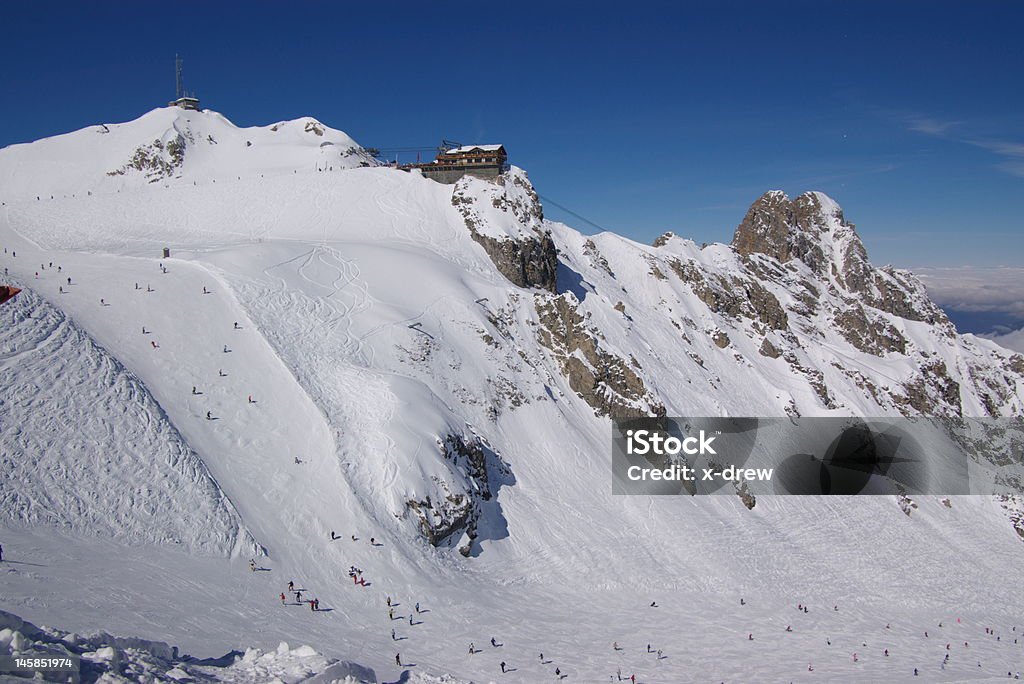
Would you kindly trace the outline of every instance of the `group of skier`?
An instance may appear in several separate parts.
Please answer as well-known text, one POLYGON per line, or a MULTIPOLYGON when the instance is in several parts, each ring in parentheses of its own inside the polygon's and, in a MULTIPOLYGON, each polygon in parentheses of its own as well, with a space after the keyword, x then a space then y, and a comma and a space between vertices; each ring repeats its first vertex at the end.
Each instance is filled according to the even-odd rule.
MULTIPOLYGON (((294 581, 290 580, 288 583, 287 588, 289 593, 294 595, 296 605, 301 605, 303 601, 302 595, 303 589, 296 589, 294 581)), ((306 599, 305 602, 308 603, 312 612, 319 612, 320 608, 319 599, 315 597, 310 599, 306 599)), ((281 591, 279 598, 282 605, 286 605, 287 598, 285 593, 281 591)))

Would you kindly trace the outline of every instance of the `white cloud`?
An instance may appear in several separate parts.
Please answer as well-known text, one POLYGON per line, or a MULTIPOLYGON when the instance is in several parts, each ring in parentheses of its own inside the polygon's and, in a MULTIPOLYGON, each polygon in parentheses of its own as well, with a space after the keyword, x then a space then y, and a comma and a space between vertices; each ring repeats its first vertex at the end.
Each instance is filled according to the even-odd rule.
POLYGON ((1024 320, 1024 267, 948 267, 921 267, 913 269, 925 285, 932 299, 941 307, 956 311, 1001 313, 1013 318, 1024 320))
POLYGON ((996 163, 995 168, 1012 175, 1024 177, 1024 143, 1009 140, 975 137, 966 137, 962 135, 954 135, 951 130, 961 126, 961 121, 947 121, 925 117, 915 116, 907 118, 907 128, 912 131, 984 149, 1002 158, 1002 162, 996 163))
POLYGON ((1003 334, 989 334, 980 336, 993 341, 1003 347, 1017 352, 1024 353, 1024 328, 1003 334))
POLYGON ((934 136, 944 136, 949 130, 962 122, 956 121, 945 121, 924 117, 918 117, 910 119, 909 126, 910 130, 934 136))

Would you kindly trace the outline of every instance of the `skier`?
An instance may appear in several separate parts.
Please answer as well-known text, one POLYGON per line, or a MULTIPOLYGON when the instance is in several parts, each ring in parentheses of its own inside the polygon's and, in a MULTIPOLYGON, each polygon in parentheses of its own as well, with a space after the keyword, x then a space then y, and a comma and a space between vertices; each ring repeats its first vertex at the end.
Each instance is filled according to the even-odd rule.
POLYGON ((248 397, 248 403, 252 404, 254 401, 251 394, 248 397))
POLYGON ((635 684, 636 680, 635 674, 631 674, 630 679, 631 684, 635 684))
POLYGON ((338 539, 338 537, 333 530, 330 533, 330 537, 332 541, 338 539))
POLYGON ((290 592, 294 591, 294 581, 289 581, 288 584, 288 591, 290 592))
POLYGON ((395 630, 393 628, 391 631, 391 637, 393 641, 397 641, 396 634, 395 630))
POLYGON ((59 286, 59 293, 62 294, 63 294, 63 287, 61 286, 59 286))
POLYGON ((414 619, 412 614, 411 616, 410 614, 409 619, 410 626, 414 626, 414 619))
POLYGON ((469 646, 469 654, 471 655, 475 654, 475 646, 473 642, 471 642, 469 646))
POLYGON ((296 601, 297 603, 301 603, 301 590, 297 590, 295 593, 296 601))
POLYGON ((400 658, 400 653, 396 653, 395 659, 396 665, 401 666, 402 664, 400 658))
POLYGON ((557 677, 560 677, 561 675, 560 668, 556 667, 555 673, 557 677))
POLYGON ((790 625, 787 625, 786 629, 784 630, 787 632, 791 632, 793 631, 790 625))
POLYGON ((146 330, 145 326, 142 326, 142 334, 148 334, 147 330, 146 330))
POLYGON ((493 636, 490 640, 492 647, 497 647, 497 643, 495 638, 493 636))
POLYGON ((505 661, 502 661, 500 664, 500 668, 502 673, 505 673, 506 671, 506 665, 505 661))
POLYGON ((658 607, 655 601, 652 601, 650 605, 650 607, 658 607))
POLYGON ((918 670, 919 669, 915 667, 914 670, 914 675, 915 677, 919 675, 918 670))
POLYGON ((315 598, 314 601, 315 610, 319 612, 319 602, 318 598, 315 598))
POLYGON ((203 286, 203 293, 204 295, 209 293, 209 292, 205 286, 203 286))
POLYGON ((192 388, 192 394, 195 395, 197 394, 197 388, 198 387, 194 386, 192 388))
POLYGON ((285 605, 286 599, 286 597, 284 593, 282 592, 280 595, 281 604, 284 605, 285 605))
POLYGON ((3 548, 1 544, 0 546, 0 562, 4 561, 3 560, 3 548))
POLYGON ((148 293, 152 293, 153 291, 153 290, 149 284, 147 284, 146 292, 148 293))
POLYGON ((72 280, 71 277, 68 277, 67 280, 67 284, 70 286, 72 284, 72 280))
POLYGON ((389 614, 389 619, 394 620, 394 614, 393 609, 390 609, 389 607, 388 616, 389 614))
POLYGON ((223 353, 229 353, 229 350, 227 345, 224 345, 223 349, 223 353))
MULTIPOLYGON (((106 306, 105 301, 102 297, 100 300, 101 306, 106 306)), ((38 273, 37 276, 38 278, 38 273)))
POLYGON ((648 654, 652 652, 652 649, 650 644, 648 642, 647 647, 647 652, 648 654))
POLYGON ((234 324, 234 329, 237 330, 239 329, 239 325, 236 321, 234 324))
POLYGON ((889 656, 889 652, 888 649, 885 649, 884 652, 884 656, 887 657, 889 656))
POLYGON ((419 602, 416 602, 415 607, 415 611, 417 614, 421 613, 420 606, 419 602))
POLYGON ((754 640, 752 634, 753 633, 748 633, 748 641, 752 641, 754 640))
POLYGON ((662 651, 663 650, 659 649, 657 651, 657 658, 658 660, 662 659, 662 651))
POLYGON ((619 647, 616 640, 613 643, 613 650, 618 651, 619 649, 619 647))
POLYGON ((250 558, 249 565, 251 572, 255 572, 256 568, 256 564, 254 559, 250 558))
POLYGON ((222 369, 219 369, 218 374, 219 372, 219 377, 225 377, 225 374, 222 369))
POLYGON ((206 414, 206 419, 208 420, 212 420, 212 415, 210 411, 207 411, 206 414))
POLYGON ((740 605, 743 606, 745 605, 745 601, 741 596, 740 601, 740 605))
POLYGON ((808 670, 809 672, 813 672, 814 670, 813 665, 809 663, 808 666, 808 670))

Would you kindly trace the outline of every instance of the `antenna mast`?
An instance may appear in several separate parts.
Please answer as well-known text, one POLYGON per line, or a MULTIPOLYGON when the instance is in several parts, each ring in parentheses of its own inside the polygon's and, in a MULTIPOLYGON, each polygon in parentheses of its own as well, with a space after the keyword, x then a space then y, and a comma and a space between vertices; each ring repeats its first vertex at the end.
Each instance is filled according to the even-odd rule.
POLYGON ((183 63, 181 58, 176 54, 175 60, 176 68, 176 99, 180 99, 185 96, 183 82, 183 63))

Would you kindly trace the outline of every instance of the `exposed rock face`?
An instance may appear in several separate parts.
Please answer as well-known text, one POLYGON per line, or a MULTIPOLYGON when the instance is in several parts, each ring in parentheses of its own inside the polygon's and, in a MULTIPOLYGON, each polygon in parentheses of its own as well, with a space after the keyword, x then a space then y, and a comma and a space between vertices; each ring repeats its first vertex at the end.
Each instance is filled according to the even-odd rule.
POLYGON ((543 225, 543 211, 538 197, 523 170, 514 169, 499 176, 494 184, 467 175, 457 182, 453 190, 452 203, 462 215, 474 240, 482 246, 500 273, 516 285, 525 288, 535 287, 556 292, 558 263, 557 250, 549 232, 543 225))
POLYGON ((108 172, 108 176, 124 175, 134 171, 142 173, 151 184, 174 175, 179 171, 184 161, 186 146, 186 134, 190 142, 192 138, 190 133, 184 134, 178 133, 165 142, 157 138, 151 143, 139 146, 135 151, 130 161, 118 169, 108 172))
MULTIPOLYGON (((952 339, 956 331, 943 312, 931 302, 922 284, 910 273, 889 267, 873 268, 854 226, 847 222, 840 207, 821 193, 806 193, 792 200, 779 191, 768 192, 753 204, 735 232, 732 246, 763 282, 781 285, 794 297, 787 311, 803 320, 800 327, 806 333, 824 340, 830 327, 857 350, 878 357, 913 353, 903 320, 933 324, 938 334, 952 339), (831 325, 824 329, 818 316, 826 315, 831 325)), ((905 381, 901 390, 884 399, 884 389, 839 365, 839 369, 875 399, 906 413, 960 415, 959 386, 947 377, 946 369, 925 364, 920 375, 905 381)), ((829 396, 823 379, 808 376, 822 400, 829 396)))
POLYGON ((537 287, 552 292, 556 292, 557 258, 557 251, 549 233, 534 238, 516 239, 497 239, 471 230, 473 237, 485 250, 499 271, 515 285, 526 288, 537 287))
POLYGON ((777 330, 786 328, 788 324, 787 314, 776 297, 753 278, 734 275, 730 278, 717 274, 704 274, 696 262, 673 260, 670 265, 673 271, 683 282, 688 283, 693 291, 711 310, 728 316, 759 320, 770 328, 777 330))
POLYGON ((459 434, 448 434, 437 445, 454 476, 452 483, 437 477, 432 479, 444 498, 426 496, 422 499, 409 499, 406 503, 406 511, 417 518, 421 534, 434 547, 455 536, 465 534, 469 541, 459 552, 469 556, 471 543, 477 536, 477 527, 481 514, 481 502, 490 500, 498 483, 492 483, 489 470, 496 472, 500 478, 510 473, 507 465, 478 438, 468 439, 459 434), (488 453, 493 455, 493 463, 488 462, 488 453), (462 479, 469 487, 457 484, 462 479))
POLYGON ((572 389, 600 414, 619 417, 665 416, 664 406, 651 396, 639 375, 621 358, 601 348, 598 334, 585 326, 585 318, 577 310, 578 302, 570 292, 556 297, 537 297, 535 304, 541 327, 538 332, 541 344, 555 353, 572 389))
POLYGON ((757 252, 769 256, 782 263, 798 258, 819 274, 825 267, 825 256, 817 239, 825 228, 821 219, 821 205, 811 193, 800 196, 793 202, 781 191, 772 191, 765 194, 752 205, 735 232, 732 245, 743 257, 757 252))

